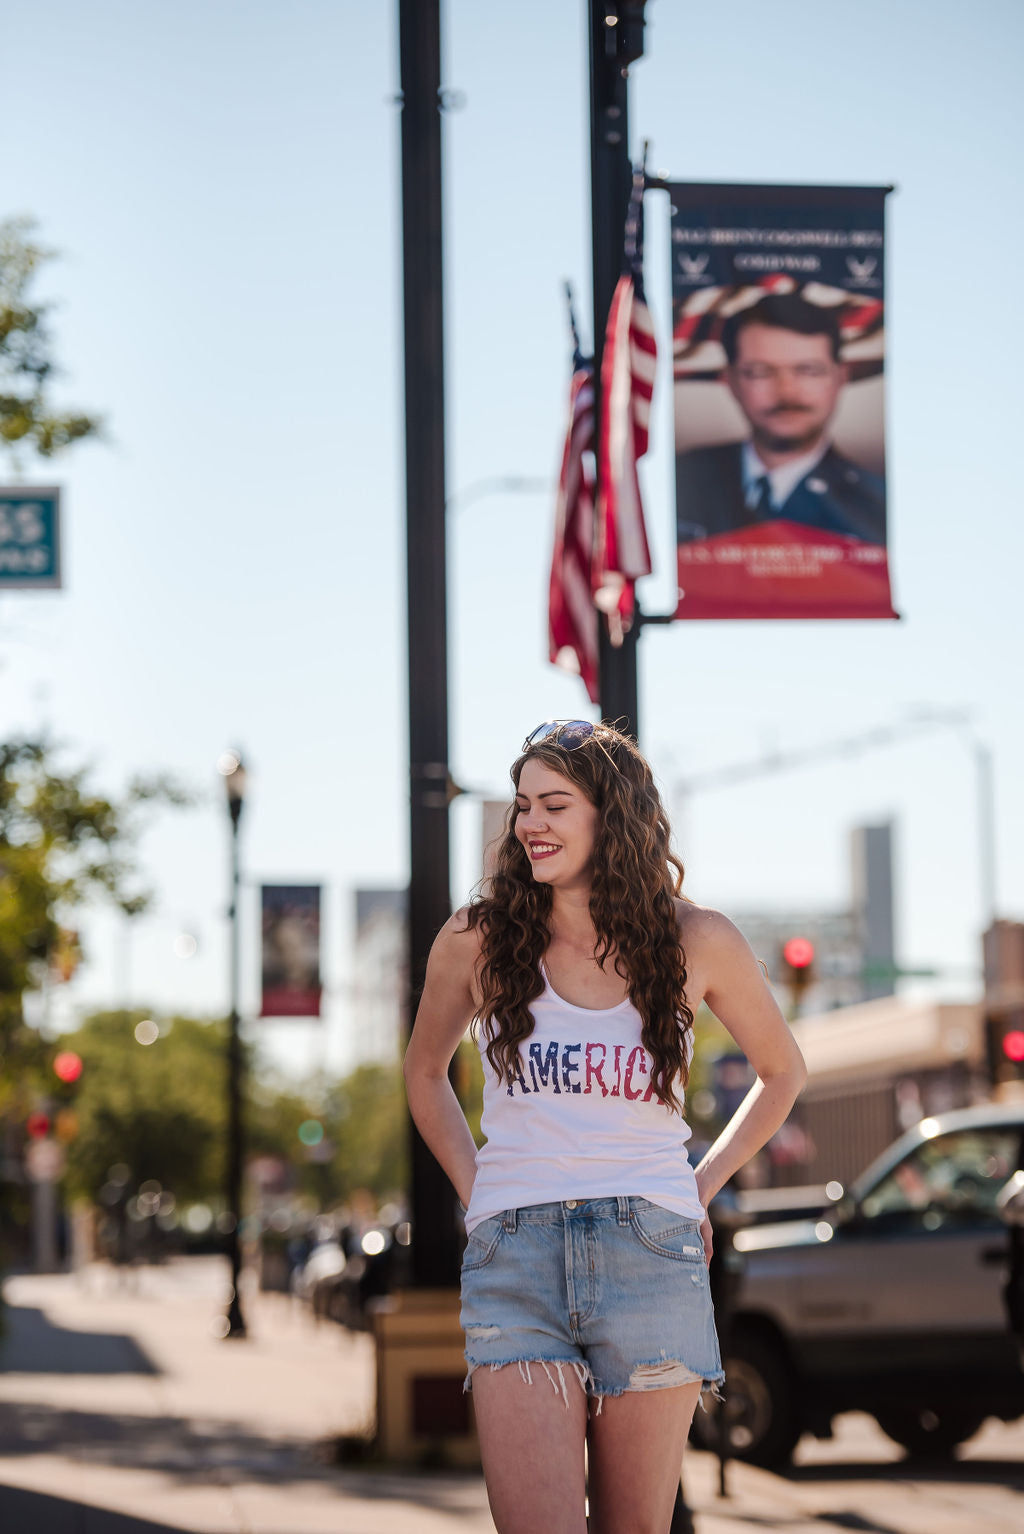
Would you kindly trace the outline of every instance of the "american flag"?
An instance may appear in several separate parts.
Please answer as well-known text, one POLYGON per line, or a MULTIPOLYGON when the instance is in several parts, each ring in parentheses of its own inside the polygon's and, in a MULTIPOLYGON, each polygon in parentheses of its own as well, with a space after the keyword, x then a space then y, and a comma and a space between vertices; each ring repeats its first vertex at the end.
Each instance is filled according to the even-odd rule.
POLYGON ((651 561, 644 523, 637 464, 648 448, 651 405, 656 367, 656 344, 651 316, 644 295, 642 271, 642 203, 645 173, 641 167, 635 174, 626 231, 626 264, 614 293, 607 323, 601 370, 601 426, 598 452, 597 535, 592 580, 595 604, 607 615, 612 644, 621 644, 624 631, 631 626, 635 608, 634 585, 636 578, 651 573, 651 561))
POLYGON ((839 321, 841 356, 853 381, 880 375, 884 364, 884 318, 882 301, 815 283, 801 285, 790 276, 775 274, 752 284, 701 287, 676 303, 673 330, 674 376, 676 383, 720 381, 727 358, 720 338, 727 319, 770 293, 801 293, 807 300, 836 310, 839 321))
POLYGON ((592 594, 592 573, 594 530, 594 473, 593 460, 594 410, 593 363, 582 356, 572 315, 570 294, 570 315, 576 347, 570 388, 568 422, 557 491, 555 534, 549 589, 549 658, 554 664, 581 677, 592 702, 599 702, 597 613, 592 594))

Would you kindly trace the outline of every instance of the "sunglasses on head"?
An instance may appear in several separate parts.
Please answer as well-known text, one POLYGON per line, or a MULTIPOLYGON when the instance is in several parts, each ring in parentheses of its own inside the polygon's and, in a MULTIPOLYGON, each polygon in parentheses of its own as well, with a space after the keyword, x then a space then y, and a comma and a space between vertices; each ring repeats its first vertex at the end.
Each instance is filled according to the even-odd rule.
POLYGON ((567 750, 573 750, 577 748, 594 733, 595 727, 591 721, 575 719, 563 719, 561 720, 549 720, 537 726, 525 739, 521 750, 525 751, 538 744, 557 745, 567 750))

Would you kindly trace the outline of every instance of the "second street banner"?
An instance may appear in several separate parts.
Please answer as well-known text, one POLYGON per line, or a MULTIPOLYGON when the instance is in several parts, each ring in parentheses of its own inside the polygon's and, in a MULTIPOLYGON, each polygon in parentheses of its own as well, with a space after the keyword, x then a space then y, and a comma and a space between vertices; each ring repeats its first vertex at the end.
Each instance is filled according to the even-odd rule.
POLYGON ((320 886, 262 885, 261 890, 261 1017, 319 1017, 321 1013, 320 942, 320 886))
POLYGON ((679 619, 894 618, 888 569, 884 426, 884 188, 804 187, 675 184, 668 187, 671 199, 679 619))

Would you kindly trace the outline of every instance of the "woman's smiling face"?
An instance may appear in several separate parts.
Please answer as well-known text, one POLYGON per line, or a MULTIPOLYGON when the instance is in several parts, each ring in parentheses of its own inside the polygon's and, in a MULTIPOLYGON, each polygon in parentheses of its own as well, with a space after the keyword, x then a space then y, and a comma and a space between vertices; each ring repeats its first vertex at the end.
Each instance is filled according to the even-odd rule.
POLYGON ((516 801, 518 812, 514 833, 526 850, 536 880, 561 888, 590 880, 591 863, 598 822, 598 811, 579 785, 534 758, 526 762, 521 771, 516 801))

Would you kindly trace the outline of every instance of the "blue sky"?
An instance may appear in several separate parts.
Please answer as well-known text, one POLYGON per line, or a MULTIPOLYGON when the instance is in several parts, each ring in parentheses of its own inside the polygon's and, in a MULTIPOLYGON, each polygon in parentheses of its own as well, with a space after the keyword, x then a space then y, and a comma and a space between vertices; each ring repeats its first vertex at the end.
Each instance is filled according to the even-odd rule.
MULTIPOLYGON (((184 0, 171 10, 119 0, 39 0, 4 19, 4 117, 18 126, 0 216, 30 212, 61 257, 43 273, 38 295, 53 299, 63 398, 107 414, 110 438, 28 475, 66 487, 67 590, 5 597, 0 608, 0 680, 6 729, 49 727, 112 788, 140 769, 169 769, 208 792, 202 809, 156 819, 141 848, 159 899, 135 932, 98 910, 84 924, 91 961, 53 1003, 56 1018, 124 998, 191 1010, 224 1007, 226 823, 213 763, 236 740, 253 764, 244 853, 253 880, 324 880, 329 1027, 278 1026, 271 1043, 297 1061, 344 1058, 352 887, 403 882, 407 872, 397 6, 302 0, 290 5, 184 0), (200 938, 195 959, 175 959, 171 942, 185 928, 200 938)), ((1024 242, 1019 181, 1021 6, 992 0, 970 11, 947 0, 864 1, 856 10, 801 0, 705 7, 650 0, 647 56, 633 71, 631 138, 651 138, 651 166, 682 179, 897 184, 889 205, 889 444, 892 567, 900 624, 674 624, 641 639, 642 736, 674 806, 676 779, 776 749, 796 750, 900 720, 914 707, 965 708, 995 756, 1000 910, 1024 917, 1024 824, 1017 765, 1024 751, 1019 692, 1021 529, 1015 452, 1023 331, 1012 266, 1024 242)), ((448 484, 453 495, 497 474, 552 478, 558 457, 569 368, 560 283, 571 277, 587 313, 589 231, 585 5, 524 0, 512 8, 451 0, 445 11, 445 85, 465 98, 445 117, 448 484)), ((981 913, 972 761, 960 735, 947 727, 881 750, 698 796, 679 828, 691 895, 727 910, 844 905, 849 827, 865 819, 896 818, 900 956, 950 967, 942 990, 970 995, 981 913)), ((451 765, 459 782, 500 792, 522 736, 539 719, 585 709, 581 686, 546 666, 544 598, 551 525, 550 498, 540 493, 469 498, 452 515, 450 550, 451 765)), ((664 610, 673 592, 671 408, 663 373, 645 487, 657 571, 640 593, 649 610, 664 610)), ((648 291, 668 352, 667 206, 648 198, 648 291)), ((455 894, 475 879, 479 810, 468 798, 453 809, 455 894)))

